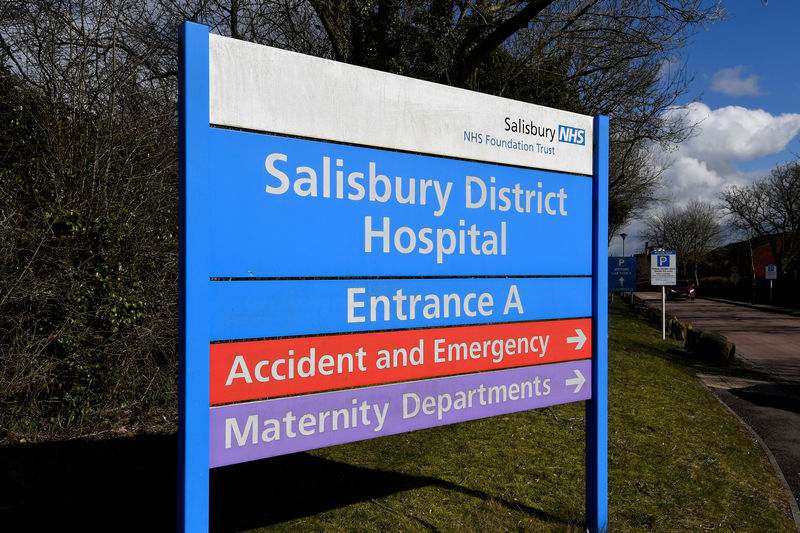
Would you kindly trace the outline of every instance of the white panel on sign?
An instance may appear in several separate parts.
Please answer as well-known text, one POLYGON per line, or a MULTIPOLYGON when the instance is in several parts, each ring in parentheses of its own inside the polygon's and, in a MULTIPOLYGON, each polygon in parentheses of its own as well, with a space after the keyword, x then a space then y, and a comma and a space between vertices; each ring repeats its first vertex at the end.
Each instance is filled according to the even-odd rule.
POLYGON ((770 265, 766 265, 765 272, 765 278, 768 280, 772 280, 777 279, 777 266, 773 264, 768 264, 770 265))
POLYGON ((592 175, 593 117, 553 109, 312 57, 210 34, 210 124, 400 150, 587 175, 592 175))
POLYGON ((651 285, 667 285, 671 286, 676 284, 677 262, 677 256, 675 251, 651 251, 651 285))

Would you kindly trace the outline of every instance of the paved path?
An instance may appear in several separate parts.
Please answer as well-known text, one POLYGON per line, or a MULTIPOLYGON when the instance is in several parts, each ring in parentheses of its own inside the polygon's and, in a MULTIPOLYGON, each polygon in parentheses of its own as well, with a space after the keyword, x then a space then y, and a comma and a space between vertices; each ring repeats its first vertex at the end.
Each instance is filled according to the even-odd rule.
MULTIPOLYGON (((666 312, 692 324, 695 329, 704 329, 717 332, 727 337, 736 347, 736 354, 781 381, 800 383, 800 317, 774 312, 765 311, 766 307, 759 309, 717 301, 698 299, 694 301, 684 300, 667 301, 666 312)), ((637 293, 637 296, 650 305, 660 308, 660 293, 637 293)))
MULTIPOLYGON (((800 531, 800 512, 796 504, 800 499, 800 316, 777 312, 776 308, 758 308, 716 300, 698 299, 694 301, 684 300, 666 301, 666 313, 692 324, 693 328, 713 331, 726 336, 736 347, 736 355, 767 375, 764 379, 756 379, 719 375, 698 375, 699 379, 746 424, 755 431, 772 455, 773 466, 780 469, 795 500, 793 512, 798 531, 800 531)), ((661 309, 661 293, 636 293, 648 305, 661 309)))

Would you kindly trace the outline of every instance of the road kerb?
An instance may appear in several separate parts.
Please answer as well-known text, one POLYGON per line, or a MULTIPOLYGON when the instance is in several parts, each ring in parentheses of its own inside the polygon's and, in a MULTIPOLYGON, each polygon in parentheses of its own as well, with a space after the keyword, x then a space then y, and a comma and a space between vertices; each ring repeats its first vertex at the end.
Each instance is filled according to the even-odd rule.
POLYGON ((715 386, 707 384, 715 377, 697 373, 696 377, 699 383, 714 396, 714 397, 729 413, 735 417, 744 428, 746 428, 758 443, 768 459, 776 476, 781 484, 788 498, 790 507, 796 530, 800 533, 800 508, 774 456, 764 441, 753 428, 721 399, 717 395, 712 389, 715 386))

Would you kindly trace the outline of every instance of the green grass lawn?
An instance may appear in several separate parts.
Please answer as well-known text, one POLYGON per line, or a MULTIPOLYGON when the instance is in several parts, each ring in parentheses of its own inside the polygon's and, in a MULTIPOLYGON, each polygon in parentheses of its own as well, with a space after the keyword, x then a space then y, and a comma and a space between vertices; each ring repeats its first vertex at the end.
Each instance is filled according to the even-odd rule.
MULTIPOLYGON (((284 500, 264 494, 263 505, 292 506, 269 531, 493 531, 578 532, 584 530, 584 406, 582 402, 322 449, 300 455, 306 470, 284 468, 280 479, 263 480, 284 500)), ((617 299, 610 312, 609 367, 609 508, 611 532, 666 531, 794 532, 786 498, 758 444, 693 377, 699 367, 681 354, 679 342, 661 340, 660 331, 634 315, 617 299)), ((279 472, 282 458, 274 458, 264 472, 279 472)))

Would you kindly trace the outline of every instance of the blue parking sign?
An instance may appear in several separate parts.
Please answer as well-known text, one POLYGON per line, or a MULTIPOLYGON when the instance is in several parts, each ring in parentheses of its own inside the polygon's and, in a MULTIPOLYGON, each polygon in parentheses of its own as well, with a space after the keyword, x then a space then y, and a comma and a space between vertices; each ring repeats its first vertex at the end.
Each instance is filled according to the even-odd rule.
POLYGON ((609 276, 608 287, 610 292, 615 292, 619 293, 626 292, 635 292, 636 288, 636 261, 635 257, 609 257, 609 269, 608 267, 609 276))

